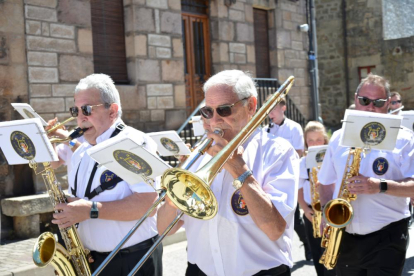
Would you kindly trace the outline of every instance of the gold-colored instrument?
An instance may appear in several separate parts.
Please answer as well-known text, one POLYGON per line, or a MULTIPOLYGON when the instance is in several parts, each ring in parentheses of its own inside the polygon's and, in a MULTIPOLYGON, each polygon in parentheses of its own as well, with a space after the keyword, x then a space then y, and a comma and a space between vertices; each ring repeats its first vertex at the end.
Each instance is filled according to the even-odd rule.
MULTIPOLYGON (((44 267, 50 264, 54 267, 58 275, 75 275, 79 276, 84 275, 91 275, 88 260, 89 251, 84 248, 78 234, 75 226, 71 226, 60 230, 61 234, 66 246, 66 249, 56 241, 53 234, 49 232, 46 232, 40 235, 35 244, 33 250, 33 260, 36 265, 40 267, 44 267)), ((51 167, 49 162, 43 162, 44 170, 37 173, 37 163, 31 161, 29 164, 36 174, 41 174, 44 179, 51 201, 52 205, 55 206, 60 203, 67 203, 67 200, 56 179, 54 171, 51 167)))
POLYGON ((71 117, 67 119, 62 122, 58 123, 52 127, 48 130, 47 129, 47 134, 48 134, 54 131, 59 128, 63 127, 64 125, 65 124, 77 118, 75 117, 71 117))
POLYGON ((313 230, 313 234, 314 238, 321 238, 321 234, 320 227, 322 216, 322 210, 320 201, 318 188, 316 186, 318 180, 317 177, 318 168, 317 167, 313 167, 310 173, 310 179, 311 201, 311 205, 314 213, 312 219, 313 230))
POLYGON ((350 202, 356 200, 357 196, 349 192, 348 185, 348 179, 359 174, 360 163, 362 158, 361 154, 364 150, 360 148, 351 148, 348 157, 339 193, 338 198, 329 201, 325 206, 323 211, 323 215, 327 224, 324 229, 322 238, 321 247, 325 248, 325 250, 319 261, 322 264, 328 269, 333 269, 336 265, 339 254, 342 236, 346 226, 352 221, 353 215, 353 208, 350 202), (352 157, 352 164, 350 162, 352 157))

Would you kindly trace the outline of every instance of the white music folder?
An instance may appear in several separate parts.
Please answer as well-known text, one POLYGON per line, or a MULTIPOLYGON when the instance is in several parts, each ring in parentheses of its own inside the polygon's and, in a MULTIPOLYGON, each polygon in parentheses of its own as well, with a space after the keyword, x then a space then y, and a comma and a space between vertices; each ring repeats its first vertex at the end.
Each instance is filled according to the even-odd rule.
POLYGON ((345 147, 368 148, 388 151, 392 151, 395 147, 398 133, 399 132, 402 120, 402 116, 370 112, 346 109, 342 127, 343 131, 342 136, 340 141, 340 145, 345 147))
POLYGON ((328 145, 322 145, 320 146, 313 146, 308 148, 308 152, 306 156, 306 168, 311 168, 315 167, 320 166, 323 161, 328 145))
POLYGON ((172 168, 157 156, 151 153, 132 137, 127 137, 120 135, 122 136, 116 136, 92 147, 87 152, 100 166, 104 166, 130 184, 134 184, 147 181, 149 179, 155 180, 157 177, 162 175, 166 169, 172 168))
POLYGON ((414 131, 414 110, 409 110, 411 111, 401 111, 401 113, 400 113, 403 118, 402 121, 402 125, 414 131))
POLYGON ((36 163, 45 162, 58 161, 58 157, 50 142, 39 118, 34 118, 32 119, 27 119, 3 122, 0 123, 0 146, 7 160, 9 165, 28 164, 31 160, 36 163))
POLYGON ((191 121, 192 121, 193 130, 194 136, 203 136, 206 132, 203 126, 203 122, 201 116, 193 116, 191 121))
POLYGON ((40 119, 43 126, 47 126, 47 122, 28 104, 26 103, 11 103, 11 104, 16 111, 18 111, 21 116, 26 119, 37 118, 39 118, 40 119))
POLYGON ((178 135, 176 131, 161 131, 163 132, 148 133, 147 135, 151 137, 155 141, 157 145, 157 149, 158 153, 162 156, 187 155, 189 155, 191 152, 182 140, 180 136, 178 135))

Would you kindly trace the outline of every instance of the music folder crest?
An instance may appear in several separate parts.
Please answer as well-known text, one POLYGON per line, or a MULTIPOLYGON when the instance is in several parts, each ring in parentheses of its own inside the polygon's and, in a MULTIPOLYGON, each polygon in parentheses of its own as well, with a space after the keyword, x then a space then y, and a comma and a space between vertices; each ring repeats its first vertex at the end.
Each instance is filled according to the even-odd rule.
POLYGON ((171 167, 157 156, 151 153, 145 148, 133 137, 127 137, 120 135, 107 140, 87 150, 87 152, 100 166, 104 166, 109 170, 117 175, 130 184, 136 184, 142 182, 148 183, 148 181, 152 180, 161 175, 171 167))
POLYGON ((9 165, 26 164, 30 162, 38 163, 45 162, 58 161, 57 155, 50 142, 39 118, 33 118, 31 119, 27 119, 3 122, 0 123, 0 146, 7 160, 9 165))
POLYGON ((319 146, 313 146, 308 148, 308 152, 306 156, 306 168, 311 168, 319 166, 323 161, 328 145, 323 145, 319 146))
POLYGON ((392 151, 394 148, 396 143, 398 132, 399 132, 402 120, 402 116, 354 110, 346 110, 343 122, 343 133, 340 141, 340 145, 345 147, 368 148, 388 151, 392 151))
POLYGON ((176 131, 164 131, 162 132, 148 133, 148 137, 149 136, 156 142, 157 146, 157 150, 161 157, 162 156, 186 155, 189 155, 191 152, 179 136, 176 131))
POLYGON ((21 116, 26 119, 37 118, 39 118, 43 126, 47 126, 47 122, 29 105, 30 104, 25 103, 11 103, 11 104, 16 111, 18 111, 21 116))

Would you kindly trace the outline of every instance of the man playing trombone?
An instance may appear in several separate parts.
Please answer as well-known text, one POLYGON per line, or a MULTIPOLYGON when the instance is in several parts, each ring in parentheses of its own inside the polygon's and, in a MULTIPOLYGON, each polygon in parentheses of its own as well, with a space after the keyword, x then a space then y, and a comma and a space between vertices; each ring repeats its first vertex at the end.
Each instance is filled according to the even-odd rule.
MULTIPOLYGON (((75 151, 72 157, 72 169, 69 175, 69 189, 74 197, 68 199, 69 204, 57 204, 55 208, 61 212, 55 213, 53 222, 63 228, 79 223, 78 231, 81 240, 86 249, 90 249, 92 260, 91 267, 92 273, 97 268, 133 226, 140 217, 144 214, 157 198, 157 194, 147 183, 128 183, 109 171, 104 166, 99 167, 87 153, 88 149, 116 135, 132 135, 144 144, 147 149, 155 154, 156 150, 156 143, 144 133, 124 125, 121 119, 122 112, 119 94, 111 78, 103 74, 93 74, 81 80, 75 90, 74 105, 70 110, 72 116, 77 118, 77 122, 80 127, 86 129, 83 135, 86 141, 75 151)), ((127 275, 134 266, 152 245, 157 236, 156 225, 156 218, 153 216, 148 218, 137 232, 129 240, 103 271, 101 275, 127 275)), ((162 247, 159 247, 145 264, 139 275, 162 275, 162 247)))
MULTIPOLYGON (((261 129, 256 129, 247 141, 233 153, 211 184, 211 188, 218 202, 218 214, 210 220, 201 220, 185 215, 179 223, 174 226, 172 233, 176 231, 180 226, 185 225, 188 244, 188 267, 186 275, 290 275, 290 267, 292 266, 291 241, 293 234, 293 217, 297 202, 298 155, 293 148, 286 140, 274 137, 261 129)), ((214 145, 208 149, 208 153, 198 160, 189 170, 195 171, 213 157, 242 130, 256 112, 257 93, 253 80, 241 70, 227 70, 219 73, 210 78, 204 85, 206 104, 200 111, 212 129, 221 128, 224 132, 223 137, 212 132, 208 132, 208 137, 214 139, 214 145)), ((172 201, 168 200, 158 211, 158 229, 161 234, 178 213, 172 201)))

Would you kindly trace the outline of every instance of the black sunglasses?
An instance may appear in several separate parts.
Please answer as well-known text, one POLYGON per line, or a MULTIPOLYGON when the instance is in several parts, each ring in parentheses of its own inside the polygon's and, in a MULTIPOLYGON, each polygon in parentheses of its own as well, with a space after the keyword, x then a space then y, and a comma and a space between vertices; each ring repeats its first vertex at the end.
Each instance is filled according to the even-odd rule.
MULTIPOLYGON (((238 103, 244 100, 246 100, 251 97, 246 97, 232 104, 227 105, 223 105, 219 106, 216 108, 215 109, 218 115, 219 115, 222 117, 227 117, 231 115, 232 113, 232 107, 233 107, 238 103)), ((214 109, 213 108, 208 106, 204 106, 204 107, 200 109, 200 112, 203 117, 207 119, 209 119, 213 118, 214 113, 214 109)))
POLYGON ((391 101, 391 104, 394 105, 398 103, 399 103, 403 102, 400 100, 396 100, 398 101, 391 101))
MULTIPOLYGON (((85 116, 89 116, 92 114, 92 110, 95 106, 96 107, 104 105, 106 109, 107 108, 111 105, 107 103, 103 103, 105 104, 91 105, 84 105, 80 107, 81 111, 82 109, 82 114, 85 116)), ((77 117, 79 113, 79 109, 78 107, 74 106, 75 107, 70 107, 69 110, 72 116, 73 117, 77 117)))
POLYGON ((374 107, 383 107, 387 100, 388 99, 380 99, 372 100, 368 98, 360 96, 358 96, 359 104, 361 104, 363 106, 367 106, 372 102, 374 107))

